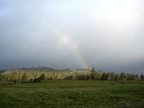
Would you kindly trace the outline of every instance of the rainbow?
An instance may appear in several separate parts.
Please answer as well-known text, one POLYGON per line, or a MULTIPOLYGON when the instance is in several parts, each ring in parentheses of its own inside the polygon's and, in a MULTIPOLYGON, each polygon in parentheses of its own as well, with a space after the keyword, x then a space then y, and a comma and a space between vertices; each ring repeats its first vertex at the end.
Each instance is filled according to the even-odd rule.
POLYGON ((90 66, 89 67, 88 63, 82 52, 78 46, 75 42, 76 41, 73 41, 70 37, 70 36, 65 34, 65 36, 64 34, 61 38, 63 43, 65 43, 65 45, 66 45, 71 49, 73 53, 76 57, 77 59, 80 63, 82 67, 82 68, 87 69, 88 68, 89 70, 90 66))
POLYGON ((71 50, 81 65, 83 69, 90 69, 90 66, 89 66, 87 61, 85 57, 84 56, 84 55, 78 46, 78 44, 74 41, 73 40, 70 35, 65 34, 67 33, 62 32, 62 30, 55 29, 57 28, 53 26, 55 25, 51 26, 51 28, 54 32, 55 33, 57 34, 58 37, 59 35, 60 41, 61 42, 71 49, 71 50))
POLYGON ((83 54, 82 53, 79 49, 75 50, 74 52, 77 58, 82 65, 82 67, 86 69, 90 69, 90 66, 89 66, 87 61, 83 54))

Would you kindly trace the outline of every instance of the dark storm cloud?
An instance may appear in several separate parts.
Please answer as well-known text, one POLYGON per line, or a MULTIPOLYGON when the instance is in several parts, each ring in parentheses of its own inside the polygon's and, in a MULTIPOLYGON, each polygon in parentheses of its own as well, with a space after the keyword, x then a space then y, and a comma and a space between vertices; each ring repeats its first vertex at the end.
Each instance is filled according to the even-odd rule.
POLYGON ((124 0, 126 1, 116 0, 118 1, 112 0, 108 1, 104 0, 101 1, 97 0, 84 1, 80 0, 67 1, 63 0, 56 0, 52 1, 42 0, 23 0, 25 1, 14 0, 10 1, 6 0, 1 0, 0 3, 0 68, 4 69, 5 68, 28 67, 42 65, 50 67, 59 68, 88 68, 83 64, 88 64, 90 67, 95 66, 95 68, 107 71, 114 71, 119 72, 123 71, 130 72, 136 72, 140 73, 144 71, 143 65, 144 57, 144 30, 143 32, 144 24, 144 8, 143 6, 144 2, 141 0, 124 0))

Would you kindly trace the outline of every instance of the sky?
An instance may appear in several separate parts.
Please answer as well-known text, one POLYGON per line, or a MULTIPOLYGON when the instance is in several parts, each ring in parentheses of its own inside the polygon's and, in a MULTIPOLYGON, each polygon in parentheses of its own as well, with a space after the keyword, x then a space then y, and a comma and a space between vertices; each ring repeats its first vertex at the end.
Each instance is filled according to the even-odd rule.
POLYGON ((114 72, 125 72, 140 73, 144 72, 144 0, 0 0, 0 69, 10 69, 24 67, 42 66, 51 67, 57 69, 61 69, 68 68, 72 69, 81 68, 90 68, 94 67, 96 70, 100 70, 114 72))

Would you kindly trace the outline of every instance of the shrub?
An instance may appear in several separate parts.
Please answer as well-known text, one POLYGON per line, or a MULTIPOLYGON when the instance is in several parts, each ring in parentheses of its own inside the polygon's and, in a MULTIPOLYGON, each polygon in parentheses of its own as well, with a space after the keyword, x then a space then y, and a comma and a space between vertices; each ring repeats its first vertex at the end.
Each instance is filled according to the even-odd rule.
POLYGON ((34 79, 33 82, 35 83, 40 82, 45 79, 45 77, 43 73, 40 77, 34 79))

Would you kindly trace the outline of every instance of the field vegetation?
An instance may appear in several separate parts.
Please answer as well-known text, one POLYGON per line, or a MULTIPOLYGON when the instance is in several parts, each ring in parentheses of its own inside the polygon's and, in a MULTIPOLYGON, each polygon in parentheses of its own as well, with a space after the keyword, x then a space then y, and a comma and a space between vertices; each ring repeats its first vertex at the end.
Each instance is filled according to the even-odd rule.
POLYGON ((10 83, 0 83, 0 106, 3 108, 143 108, 144 106, 144 81, 120 81, 116 82, 108 81, 88 81, 66 80, 44 80, 40 83, 16 83, 18 84, 10 83))

